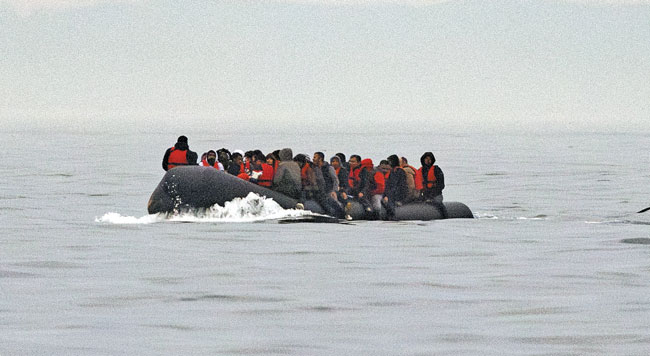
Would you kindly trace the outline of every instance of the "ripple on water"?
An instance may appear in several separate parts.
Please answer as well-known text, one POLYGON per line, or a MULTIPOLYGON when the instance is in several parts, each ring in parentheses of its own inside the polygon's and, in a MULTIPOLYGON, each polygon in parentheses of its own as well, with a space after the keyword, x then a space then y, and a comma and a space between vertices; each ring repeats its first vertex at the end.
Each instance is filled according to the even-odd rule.
POLYGON ((290 300, 282 298, 251 296, 227 295, 213 294, 206 294, 193 297, 183 297, 178 299, 179 301, 186 302, 206 301, 213 300, 235 302, 244 302, 248 303, 263 302, 268 302, 272 303, 277 302, 285 302, 290 300))
POLYGON ((637 244, 650 245, 650 238, 626 238, 628 239, 624 239, 620 240, 621 243, 632 244, 637 244))

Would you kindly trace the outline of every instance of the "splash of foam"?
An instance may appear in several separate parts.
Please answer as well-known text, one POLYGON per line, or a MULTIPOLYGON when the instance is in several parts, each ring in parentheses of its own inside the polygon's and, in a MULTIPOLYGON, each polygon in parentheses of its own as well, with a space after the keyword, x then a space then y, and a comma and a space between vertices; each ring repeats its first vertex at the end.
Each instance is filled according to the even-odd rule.
POLYGON ((105 214, 101 217, 96 217, 94 222, 102 223, 123 225, 132 224, 149 224, 164 220, 164 215, 158 214, 146 215, 139 218, 132 216, 124 216, 118 213, 110 212, 105 214))
POLYGON ((254 193, 250 193, 244 198, 236 198, 231 201, 225 203, 224 206, 215 205, 204 211, 194 212, 188 212, 177 214, 158 214, 146 215, 139 218, 131 216, 123 216, 117 213, 108 213, 101 217, 95 218, 95 222, 114 224, 148 224, 167 221, 180 222, 250 222, 279 219, 283 218, 303 216, 313 214, 308 211, 289 209, 284 209, 272 199, 260 196, 254 193))

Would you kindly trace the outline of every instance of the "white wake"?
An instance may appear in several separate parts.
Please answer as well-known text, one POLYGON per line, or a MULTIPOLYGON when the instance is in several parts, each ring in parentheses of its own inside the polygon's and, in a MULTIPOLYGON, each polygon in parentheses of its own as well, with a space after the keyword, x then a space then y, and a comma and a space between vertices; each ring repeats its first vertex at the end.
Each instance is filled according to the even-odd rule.
POLYGON ((204 211, 178 214, 153 214, 140 217, 124 216, 118 213, 112 212, 107 213, 100 217, 96 217, 95 221, 100 223, 124 225, 129 224, 149 224, 161 222, 205 222, 209 223, 218 222, 251 222, 303 216, 313 214, 309 211, 290 209, 284 209, 271 198, 262 197, 254 193, 250 193, 244 198, 237 198, 224 204, 224 206, 215 205, 204 211))

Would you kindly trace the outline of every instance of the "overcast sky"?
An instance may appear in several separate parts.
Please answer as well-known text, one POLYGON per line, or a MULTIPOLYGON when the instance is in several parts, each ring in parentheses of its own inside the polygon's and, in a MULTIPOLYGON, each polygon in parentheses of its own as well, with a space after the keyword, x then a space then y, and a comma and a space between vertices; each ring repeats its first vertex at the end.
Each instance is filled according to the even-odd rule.
POLYGON ((51 127, 183 129, 188 126, 232 128, 301 127, 362 130, 501 130, 550 128, 555 130, 650 131, 650 1, 542 0, 516 1, 337 0, 233 1, 102 0, 0 0, 0 127, 34 126, 51 127))

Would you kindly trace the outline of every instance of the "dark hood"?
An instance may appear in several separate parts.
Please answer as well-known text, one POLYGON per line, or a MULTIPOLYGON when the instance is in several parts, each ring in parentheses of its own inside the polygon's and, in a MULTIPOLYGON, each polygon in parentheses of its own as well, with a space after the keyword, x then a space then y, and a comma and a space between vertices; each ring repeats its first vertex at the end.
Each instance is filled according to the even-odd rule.
POLYGON ((422 166, 426 166, 425 165, 424 161, 427 156, 432 158, 432 166, 435 162, 435 157, 432 152, 426 152, 421 156, 420 161, 422 165, 422 166))
POLYGON ((174 147, 179 150, 188 150, 189 148, 188 143, 184 142, 177 142, 174 147))

